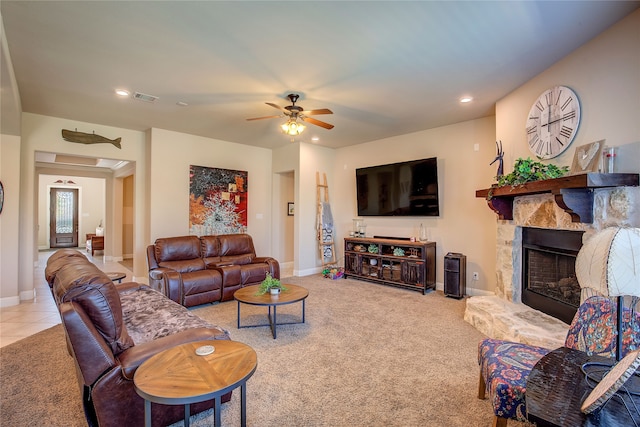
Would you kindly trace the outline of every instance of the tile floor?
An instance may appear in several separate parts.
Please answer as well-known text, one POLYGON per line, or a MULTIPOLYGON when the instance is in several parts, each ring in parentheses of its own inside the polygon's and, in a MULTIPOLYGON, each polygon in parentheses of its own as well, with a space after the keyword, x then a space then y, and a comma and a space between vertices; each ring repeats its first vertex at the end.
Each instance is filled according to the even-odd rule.
MULTIPOLYGON (((38 267, 34 269, 35 293, 35 299, 23 301, 18 305, 0 308, 0 347, 5 346, 60 323, 60 316, 54 304, 52 295, 44 278, 44 270, 48 257, 56 250, 39 251, 38 267)), ((132 272, 118 262, 104 262, 101 253, 97 252, 93 257, 82 249, 78 248, 83 253, 103 271, 116 271, 126 273, 127 277, 123 281, 131 280, 132 272)))

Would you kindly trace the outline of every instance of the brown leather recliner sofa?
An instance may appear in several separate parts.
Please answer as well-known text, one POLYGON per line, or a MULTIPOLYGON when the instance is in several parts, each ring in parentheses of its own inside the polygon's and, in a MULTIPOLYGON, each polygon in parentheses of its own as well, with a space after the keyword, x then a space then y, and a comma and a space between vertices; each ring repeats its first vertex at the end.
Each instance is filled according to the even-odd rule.
POLYGON ((230 235, 187 236, 160 238, 147 247, 147 258, 149 270, 149 283, 151 287, 163 293, 174 301, 188 307, 209 303, 232 300, 234 292, 241 287, 258 284, 263 281, 269 272, 273 278, 280 278, 280 270, 278 261, 271 257, 257 257, 251 236, 247 234, 228 234, 230 235))
MULTIPOLYGON (((228 332, 201 319, 160 293, 143 284, 132 282, 116 285, 81 253, 72 249, 63 249, 54 253, 48 260, 45 275, 60 313, 67 340, 67 348, 74 361, 87 421, 89 426, 144 426, 144 400, 135 393, 133 378, 136 370, 143 362, 159 352, 183 343, 205 340, 230 340, 228 332)), ((153 425, 166 425, 182 420, 184 416, 184 405, 175 406, 152 404, 153 425)), ((191 405, 191 413, 195 414, 212 407, 212 402, 203 402, 191 405)), ((223 396, 222 401, 229 401, 231 393, 223 396)))

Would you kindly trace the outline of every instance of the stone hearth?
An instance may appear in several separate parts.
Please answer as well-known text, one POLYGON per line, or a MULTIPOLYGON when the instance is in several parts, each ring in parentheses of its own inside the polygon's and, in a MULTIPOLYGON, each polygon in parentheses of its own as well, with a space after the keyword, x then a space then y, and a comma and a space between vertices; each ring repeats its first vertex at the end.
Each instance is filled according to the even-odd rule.
POLYGON ((563 346, 569 326, 560 320, 520 303, 518 304, 511 302, 497 296, 475 296, 468 298, 464 319, 486 335, 493 338, 519 342, 549 348, 557 348, 563 346))
POLYGON ((551 348, 562 346, 569 326, 561 321, 521 303, 522 246, 522 227, 534 227, 559 230, 584 230, 583 242, 599 230, 613 226, 640 227, 640 187, 613 187, 609 188, 594 189, 593 208, 593 223, 572 223, 571 216, 556 204, 553 195, 547 194, 524 195, 513 199, 513 220, 498 220, 496 237, 497 243, 496 281, 495 296, 474 296, 467 299, 465 319, 483 333, 490 337, 515 341, 551 348))

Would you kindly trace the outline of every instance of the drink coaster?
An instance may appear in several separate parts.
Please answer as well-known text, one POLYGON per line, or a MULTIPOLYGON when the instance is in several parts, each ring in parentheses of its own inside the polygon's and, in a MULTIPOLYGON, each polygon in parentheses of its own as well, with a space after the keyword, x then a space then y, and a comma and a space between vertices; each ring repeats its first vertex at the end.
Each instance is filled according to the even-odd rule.
POLYGON ((584 401, 581 407, 581 411, 586 414, 590 414, 599 408, 611 398, 629 378, 633 375, 640 365, 640 350, 636 350, 629 353, 608 372, 596 386, 584 401))
POLYGON ((214 346, 210 345, 206 345, 204 346, 198 347, 195 352, 196 352, 197 355, 203 356, 207 355, 212 354, 215 350, 214 346))

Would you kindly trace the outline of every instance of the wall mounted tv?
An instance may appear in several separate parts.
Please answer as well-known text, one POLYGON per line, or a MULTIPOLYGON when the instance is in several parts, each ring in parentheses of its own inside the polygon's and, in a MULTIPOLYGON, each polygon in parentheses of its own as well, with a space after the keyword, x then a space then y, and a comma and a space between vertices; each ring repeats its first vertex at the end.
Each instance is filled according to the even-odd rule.
POLYGON ((358 216, 439 216, 437 158, 430 158, 369 167, 356 169, 357 199, 358 216))

